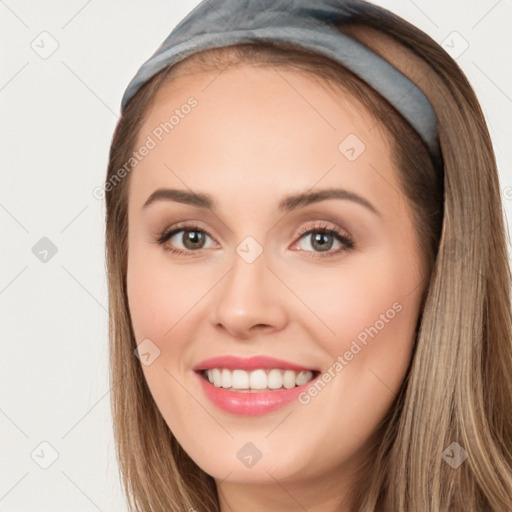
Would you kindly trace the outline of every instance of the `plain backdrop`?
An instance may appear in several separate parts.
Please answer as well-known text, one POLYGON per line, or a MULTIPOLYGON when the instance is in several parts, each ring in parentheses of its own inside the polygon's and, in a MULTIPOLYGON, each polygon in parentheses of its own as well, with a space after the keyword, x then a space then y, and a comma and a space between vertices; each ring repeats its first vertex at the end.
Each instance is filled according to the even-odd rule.
MULTIPOLYGON (((1 244, 0 259, 0 512, 55 512, 127 511, 114 454, 109 398, 107 335, 107 295, 104 261, 104 205, 92 192, 104 181, 109 144, 117 120, 122 93, 139 66, 154 52, 178 21, 198 4, 198 0, 79 0, 57 1, 0 0, 0 45, 2 49, 0 80, 0 122, 1 168, 0 207, 1 244)), ((399 14, 441 42, 448 41, 481 101, 492 137, 500 171, 501 188, 508 219, 512 219, 512 73, 511 60, 512 38, 512 2, 508 0, 377 0, 379 4, 399 14)))

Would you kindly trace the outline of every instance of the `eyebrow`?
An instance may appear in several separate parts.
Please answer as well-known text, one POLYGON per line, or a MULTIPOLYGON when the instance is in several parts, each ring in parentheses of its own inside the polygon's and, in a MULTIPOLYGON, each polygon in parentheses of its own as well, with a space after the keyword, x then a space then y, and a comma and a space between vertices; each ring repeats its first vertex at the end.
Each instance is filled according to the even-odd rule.
MULTIPOLYGON (((365 207, 373 213, 380 216, 380 212, 365 198, 351 191, 340 188, 329 188, 311 192, 300 193, 288 196, 282 199, 279 204, 279 210, 282 212, 289 212, 306 206, 311 204, 330 199, 339 199, 351 201, 365 207)), ((158 201, 172 201, 195 206, 215 211, 217 205, 211 195, 207 194, 177 189, 159 188, 152 193, 143 205, 143 210, 158 201)))

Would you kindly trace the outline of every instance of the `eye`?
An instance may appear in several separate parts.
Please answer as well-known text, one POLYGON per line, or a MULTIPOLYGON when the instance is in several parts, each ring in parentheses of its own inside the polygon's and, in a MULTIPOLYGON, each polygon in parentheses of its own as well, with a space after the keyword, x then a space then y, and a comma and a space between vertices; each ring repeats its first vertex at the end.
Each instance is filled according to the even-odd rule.
POLYGON ((306 246, 305 252, 317 253, 311 257, 324 257, 333 256, 345 251, 351 250, 355 247, 355 243, 347 232, 343 233, 336 228, 320 223, 321 224, 303 228, 299 234, 299 241, 293 246, 296 247, 302 241, 307 242, 302 246, 306 246), (337 250, 331 250, 335 245, 339 246, 337 250))
POLYGON ((212 237, 204 230, 195 224, 184 223, 180 225, 174 226, 160 234, 156 242, 172 253, 183 255, 191 255, 192 252, 197 252, 208 247, 205 245, 208 238, 212 241, 212 237), (170 244, 164 246, 168 241, 170 244))
MULTIPOLYGON (((329 257, 354 248, 355 243, 347 232, 342 233, 339 229, 321 223, 316 225, 303 228, 298 235, 299 241, 294 244, 293 248, 297 247, 302 241, 306 242, 299 250, 311 253, 310 257, 329 257), (337 250, 330 250, 337 245, 337 250)), ((158 235, 156 242, 160 245, 164 246, 165 250, 177 255, 191 256, 203 249, 215 247, 216 243, 207 246, 208 239, 213 240, 209 233, 196 224, 188 223, 183 223, 171 227, 158 235)))

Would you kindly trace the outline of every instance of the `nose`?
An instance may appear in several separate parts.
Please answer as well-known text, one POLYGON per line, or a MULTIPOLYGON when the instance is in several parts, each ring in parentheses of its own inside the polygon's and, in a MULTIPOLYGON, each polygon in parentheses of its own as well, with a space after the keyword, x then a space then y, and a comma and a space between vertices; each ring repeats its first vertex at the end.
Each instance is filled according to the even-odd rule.
POLYGON ((241 339, 248 339, 256 335, 278 331, 284 328, 288 321, 288 312, 282 296, 279 292, 279 281, 271 270, 267 266, 267 261, 263 252, 253 263, 248 263, 236 254, 233 261, 233 266, 217 288, 213 303, 213 321, 217 328, 225 329, 231 336, 241 339))

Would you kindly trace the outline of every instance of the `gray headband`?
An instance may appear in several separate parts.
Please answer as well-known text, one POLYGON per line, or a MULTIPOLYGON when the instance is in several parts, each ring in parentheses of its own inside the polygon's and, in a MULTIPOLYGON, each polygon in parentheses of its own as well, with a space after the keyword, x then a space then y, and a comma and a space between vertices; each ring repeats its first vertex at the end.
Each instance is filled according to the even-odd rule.
POLYGON ((284 42, 322 54, 345 66, 369 84, 395 107, 420 136, 435 161, 440 157, 436 116, 431 104, 420 89, 397 69, 384 59, 353 38, 342 33, 337 27, 341 23, 356 19, 368 13, 386 18, 395 17, 389 11, 360 0, 204 0, 177 25, 153 55, 141 66, 124 93, 121 106, 123 113, 131 99, 142 85, 161 70, 193 54, 207 49, 247 43, 270 42, 284 42))

